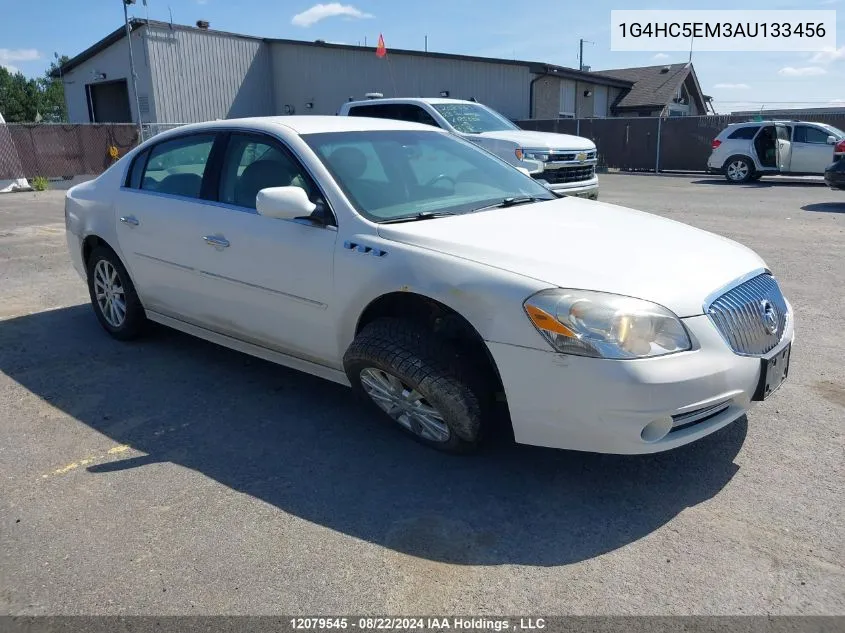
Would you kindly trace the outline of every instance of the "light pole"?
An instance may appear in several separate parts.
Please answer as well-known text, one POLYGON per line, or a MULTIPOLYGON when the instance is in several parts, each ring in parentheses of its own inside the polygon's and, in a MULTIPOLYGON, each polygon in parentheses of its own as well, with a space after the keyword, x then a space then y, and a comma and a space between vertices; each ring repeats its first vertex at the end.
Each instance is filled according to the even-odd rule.
POLYGON ((137 87, 137 78, 135 69, 131 38, 131 30, 128 17, 128 5, 135 4, 135 0, 122 0, 124 12, 126 34, 129 51, 130 69, 132 83, 132 87, 136 109, 139 138, 138 143, 143 142, 143 132, 141 120, 140 104, 137 87))

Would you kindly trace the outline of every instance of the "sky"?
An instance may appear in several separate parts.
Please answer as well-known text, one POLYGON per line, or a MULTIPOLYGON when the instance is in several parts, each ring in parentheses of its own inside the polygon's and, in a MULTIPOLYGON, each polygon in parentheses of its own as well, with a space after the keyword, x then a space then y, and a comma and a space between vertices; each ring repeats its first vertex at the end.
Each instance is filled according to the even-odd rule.
MULTIPOLYGON (((335 42, 374 45, 381 32, 388 48, 424 49, 426 34, 430 51, 519 59, 578 67, 579 38, 585 38, 584 62, 595 70, 688 61, 688 52, 611 52, 610 47, 610 9, 737 9, 735 0, 647 0, 641 3, 630 0, 558 0, 541 4, 524 2, 523 6, 544 6, 534 12, 518 10, 519 3, 509 0, 344 0, 340 2, 305 0, 147 0, 147 8, 139 0, 130 9, 130 15, 168 21, 191 25, 200 19, 209 20, 211 28, 258 36, 335 42)), ((831 9, 841 11, 843 17, 837 20, 837 47, 822 53, 751 53, 693 52, 692 60, 704 93, 713 96, 717 112, 764 108, 845 106, 845 0, 744 0, 741 9, 831 9)), ((123 24, 122 0, 37 0, 24 12, 20 0, 0 0, 0 64, 30 76, 42 75, 56 52, 72 57, 123 24)))

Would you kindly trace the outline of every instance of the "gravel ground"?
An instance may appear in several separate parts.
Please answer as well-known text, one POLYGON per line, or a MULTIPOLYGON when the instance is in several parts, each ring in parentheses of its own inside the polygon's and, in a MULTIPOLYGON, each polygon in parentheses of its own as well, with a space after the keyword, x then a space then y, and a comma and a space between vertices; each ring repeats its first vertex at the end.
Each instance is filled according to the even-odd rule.
POLYGON ((845 301, 845 197, 814 182, 764 180, 760 185, 734 186, 704 177, 603 175, 601 199, 651 211, 739 240, 763 254, 796 309, 797 333, 789 382, 745 418, 695 445, 652 457, 616 457, 512 446, 500 440, 471 458, 448 457, 416 445, 364 409, 341 387, 160 328, 142 342, 122 345, 103 334, 88 305, 85 287, 70 266, 65 250, 61 192, 0 195, 0 614, 317 614, 321 613, 604 614, 845 614, 845 562, 843 426, 845 419, 845 337, 841 336, 845 301))

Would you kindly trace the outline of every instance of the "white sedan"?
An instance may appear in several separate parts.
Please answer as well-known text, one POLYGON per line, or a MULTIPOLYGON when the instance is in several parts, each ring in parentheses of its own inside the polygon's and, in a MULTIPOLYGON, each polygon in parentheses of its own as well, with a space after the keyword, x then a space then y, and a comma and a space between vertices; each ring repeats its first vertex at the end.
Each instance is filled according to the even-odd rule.
POLYGON ((416 439, 441 450, 466 451, 482 439, 495 401, 505 401, 517 442, 606 453, 648 453, 674 448, 706 436, 742 416, 753 402, 768 397, 786 377, 793 334, 792 310, 762 259, 739 243, 657 216, 603 203, 557 196, 512 166, 467 141, 425 125, 367 118, 310 116, 228 120, 182 127, 146 141, 94 180, 71 188, 66 199, 67 240, 73 265, 87 281, 95 313, 106 332, 121 340, 137 337, 150 320, 256 356, 356 388, 416 439))

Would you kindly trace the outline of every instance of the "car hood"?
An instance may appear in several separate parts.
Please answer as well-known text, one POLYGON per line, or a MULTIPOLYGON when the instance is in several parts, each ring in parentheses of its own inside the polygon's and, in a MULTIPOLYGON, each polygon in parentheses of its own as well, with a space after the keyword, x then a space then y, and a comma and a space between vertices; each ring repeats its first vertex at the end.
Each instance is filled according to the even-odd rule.
POLYGON ((486 132, 474 135, 481 138, 486 138, 513 142, 524 148, 541 149, 588 150, 595 150, 595 144, 587 138, 572 135, 520 130, 503 130, 492 132, 486 132))
POLYGON ((705 300, 717 290, 755 270, 765 268, 763 260, 750 249, 729 239, 659 216, 609 204, 568 197, 551 201, 450 217, 379 226, 379 234, 386 239, 444 253, 515 273, 559 287, 595 290, 645 299, 666 306, 681 318, 702 314, 705 300))

